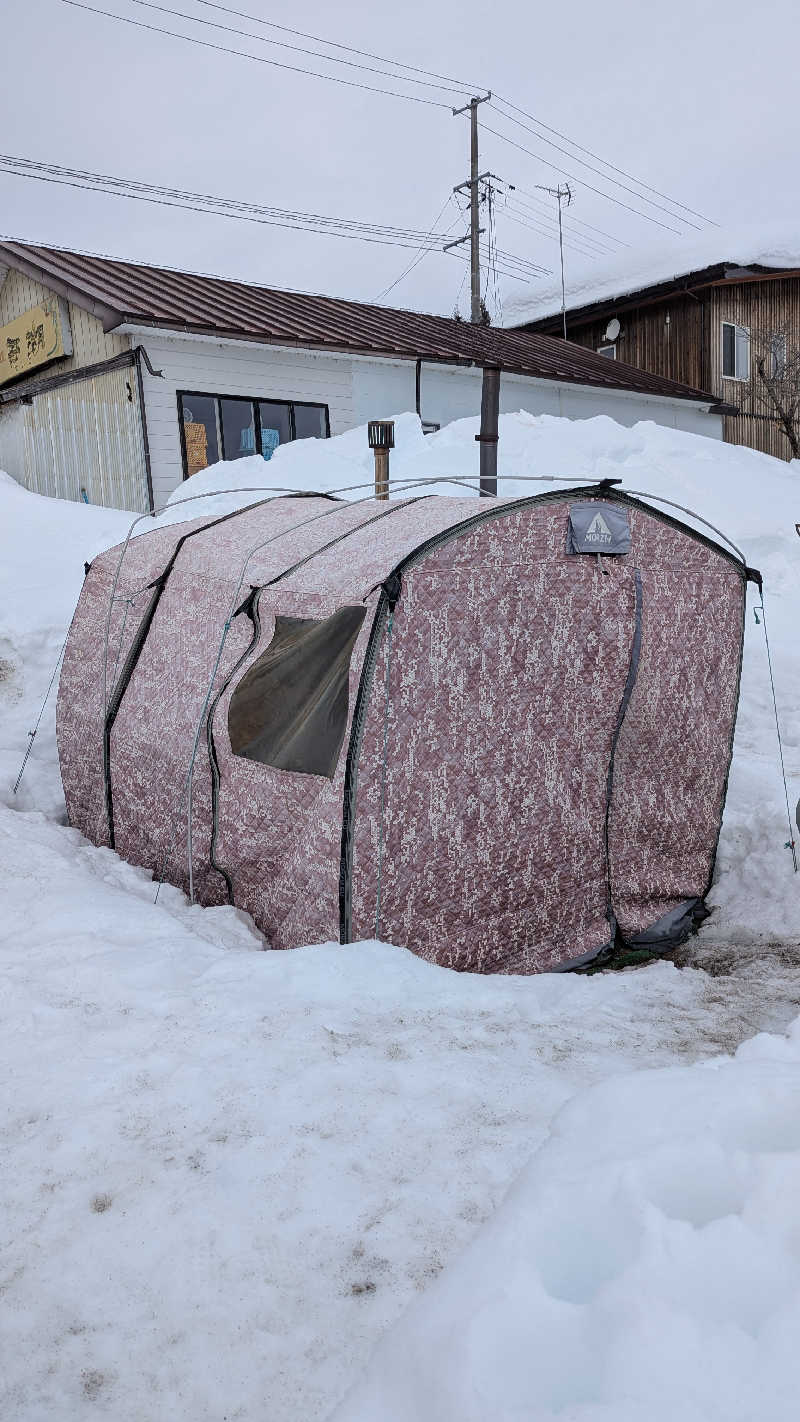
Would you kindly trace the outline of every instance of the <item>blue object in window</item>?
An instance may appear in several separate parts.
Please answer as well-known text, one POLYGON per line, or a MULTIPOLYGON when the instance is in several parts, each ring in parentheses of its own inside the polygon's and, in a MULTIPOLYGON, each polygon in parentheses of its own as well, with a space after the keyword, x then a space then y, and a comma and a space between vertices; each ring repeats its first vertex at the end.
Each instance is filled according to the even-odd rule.
POLYGON ((244 453, 255 454, 255 434, 252 425, 241 429, 240 453, 244 453))
POLYGON ((262 453, 264 460, 269 460, 280 443, 280 433, 278 429, 264 428, 262 425, 261 435, 262 453))

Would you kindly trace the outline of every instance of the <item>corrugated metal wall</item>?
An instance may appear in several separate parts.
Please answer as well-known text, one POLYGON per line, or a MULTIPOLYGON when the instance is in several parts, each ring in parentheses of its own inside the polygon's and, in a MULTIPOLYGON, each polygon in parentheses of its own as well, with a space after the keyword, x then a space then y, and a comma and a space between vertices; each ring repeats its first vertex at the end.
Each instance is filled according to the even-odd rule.
POLYGON ((19 481, 24 465, 24 414, 21 406, 12 405, 4 408, 0 406, 0 469, 19 481))
POLYGON ((31 405, 24 406, 24 460, 23 481, 30 490, 57 498, 81 500, 85 495, 89 503, 144 513, 149 506, 142 428, 135 369, 127 366, 36 396, 31 405))

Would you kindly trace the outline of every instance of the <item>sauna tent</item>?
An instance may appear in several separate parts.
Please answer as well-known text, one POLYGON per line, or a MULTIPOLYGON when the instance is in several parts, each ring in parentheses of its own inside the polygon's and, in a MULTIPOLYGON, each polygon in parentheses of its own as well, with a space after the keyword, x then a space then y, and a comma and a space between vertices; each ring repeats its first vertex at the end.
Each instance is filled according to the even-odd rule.
POLYGON ((666 948, 681 942, 705 916, 725 796, 739 690, 747 577, 757 576, 716 540, 605 483, 509 500, 430 496, 350 502, 319 495, 274 497, 236 512, 158 528, 100 556, 89 566, 68 639, 59 690, 57 721, 60 762, 70 821, 86 836, 212 905, 232 903, 249 912, 272 948, 381 938, 459 971, 527 973, 585 965, 615 946, 666 948))

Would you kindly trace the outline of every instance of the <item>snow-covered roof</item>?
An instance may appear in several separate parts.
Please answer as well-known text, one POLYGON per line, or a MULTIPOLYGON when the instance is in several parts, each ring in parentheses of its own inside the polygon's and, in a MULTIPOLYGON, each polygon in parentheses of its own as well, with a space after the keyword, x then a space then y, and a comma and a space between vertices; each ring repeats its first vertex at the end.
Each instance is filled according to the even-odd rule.
MULTIPOLYGON (((719 264, 787 269, 800 268, 800 229, 796 226, 777 225, 770 228, 761 227, 733 234, 718 228, 705 231, 693 240, 643 252, 631 249, 601 269, 599 265, 571 280, 568 257, 566 268, 566 302, 568 312, 602 301, 614 300, 719 264)), ((505 325, 512 326, 553 316, 561 310, 561 276, 505 302, 505 325)))

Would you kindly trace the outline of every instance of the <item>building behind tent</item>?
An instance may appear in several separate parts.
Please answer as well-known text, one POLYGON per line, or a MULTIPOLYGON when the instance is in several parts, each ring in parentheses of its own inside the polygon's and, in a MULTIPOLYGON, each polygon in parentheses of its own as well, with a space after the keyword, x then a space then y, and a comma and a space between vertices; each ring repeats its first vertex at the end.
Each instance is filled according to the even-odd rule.
POLYGON ((427 430, 480 411, 482 369, 489 364, 501 370, 500 410, 585 418, 603 413, 628 426, 644 419, 720 438, 723 419, 716 400, 699 387, 609 362, 592 351, 565 347, 549 337, 477 327, 453 319, 295 293, 21 243, 0 243, 0 466, 32 491, 139 511, 162 504, 184 478, 220 458, 233 459, 256 453, 268 458, 280 442, 336 434, 366 422, 416 409, 427 430))
MULTIPOLYGON (((567 308, 567 341, 598 354, 715 393, 723 413, 725 442, 742 444, 783 459, 793 458, 787 436, 758 376, 757 359, 763 353, 771 370, 800 348, 800 258, 790 267, 785 256, 780 265, 764 261, 719 261, 669 276, 654 273, 651 281, 633 281, 620 272, 616 291, 610 278, 602 282, 593 300, 588 285, 567 308)), ((529 314, 515 329, 561 337, 560 294, 543 300, 539 308, 535 292, 528 304, 529 314)), ((674 271, 674 256, 665 270, 674 271)))

